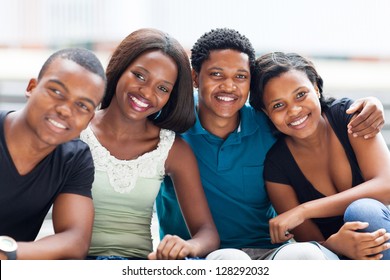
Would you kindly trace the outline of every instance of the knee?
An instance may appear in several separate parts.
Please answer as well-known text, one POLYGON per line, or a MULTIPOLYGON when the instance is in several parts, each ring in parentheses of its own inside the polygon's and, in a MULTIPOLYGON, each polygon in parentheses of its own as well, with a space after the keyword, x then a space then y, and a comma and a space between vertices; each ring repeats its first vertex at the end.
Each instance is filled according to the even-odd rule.
POLYGON ((286 245, 282 247, 273 254, 272 259, 277 260, 321 260, 338 259, 337 255, 336 255, 324 247, 314 244, 310 242, 296 242, 298 243, 293 243, 286 245))
POLYGON ((248 254, 247 254, 241 250, 237 249, 231 249, 227 248, 225 249, 221 249, 214 251, 207 255, 206 260, 251 260, 251 259, 248 254))
POLYGON ((372 218, 376 218, 382 216, 388 210, 385 205, 377 200, 369 198, 363 198, 355 201, 350 204, 347 208, 344 214, 344 222, 359 221, 364 222, 368 222, 372 220, 372 218))

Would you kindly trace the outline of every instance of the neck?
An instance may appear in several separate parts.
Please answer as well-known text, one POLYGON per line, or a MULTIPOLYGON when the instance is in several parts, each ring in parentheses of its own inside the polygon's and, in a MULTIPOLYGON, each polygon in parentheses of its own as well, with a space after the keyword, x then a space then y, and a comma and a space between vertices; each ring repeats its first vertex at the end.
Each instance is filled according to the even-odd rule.
POLYGON ((23 113, 20 111, 8 115, 4 123, 4 135, 7 147, 8 150, 14 164, 20 175, 24 175, 30 172, 37 164, 54 150, 56 146, 47 144, 40 141, 33 132, 23 118, 23 113))
POLYGON ((315 131, 313 134, 303 139, 293 137, 289 136, 288 140, 292 146, 296 148, 305 149, 307 149, 311 151, 317 150, 321 150, 325 145, 325 148, 328 144, 328 134, 329 125, 324 117, 321 117, 320 122, 319 122, 315 131))
POLYGON ((224 117, 217 117, 214 115, 212 116, 206 113, 204 113, 200 109, 198 116, 199 114, 199 119, 204 129, 205 129, 212 134, 219 137, 223 139, 226 139, 229 135, 231 133, 239 126, 240 121, 240 117, 239 112, 233 116, 228 118, 224 117))
POLYGON ((96 112, 95 116, 92 121, 92 129, 100 131, 104 134, 110 135, 115 138, 127 138, 132 137, 132 138, 143 135, 148 129, 150 122, 146 119, 141 120, 137 121, 131 121, 123 116, 120 112, 119 108, 113 108, 112 109, 110 105, 108 108, 96 112))

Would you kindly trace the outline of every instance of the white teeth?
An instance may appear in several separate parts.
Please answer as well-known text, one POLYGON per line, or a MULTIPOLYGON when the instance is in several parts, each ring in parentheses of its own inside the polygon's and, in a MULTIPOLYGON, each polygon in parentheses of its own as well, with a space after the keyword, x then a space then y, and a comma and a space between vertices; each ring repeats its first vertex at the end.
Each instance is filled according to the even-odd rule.
POLYGON ((145 103, 134 97, 131 97, 132 101, 138 105, 139 106, 144 108, 148 107, 148 104, 145 103))
POLYGON ((233 101, 234 99, 234 98, 223 96, 217 96, 216 98, 223 101, 230 102, 228 101, 233 101))
POLYGON ((295 126, 302 124, 308 117, 307 114, 306 116, 294 122, 291 122, 290 125, 295 126))
POLYGON ((51 119, 48 119, 50 123, 54 125, 55 127, 63 129, 66 129, 66 127, 60 123, 57 122, 51 119))

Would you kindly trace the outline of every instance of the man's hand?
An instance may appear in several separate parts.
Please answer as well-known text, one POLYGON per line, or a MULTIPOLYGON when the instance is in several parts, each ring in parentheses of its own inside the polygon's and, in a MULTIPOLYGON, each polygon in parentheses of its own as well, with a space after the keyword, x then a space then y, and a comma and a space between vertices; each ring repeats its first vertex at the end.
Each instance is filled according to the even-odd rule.
POLYGON ((356 114, 352 119, 348 125, 348 133, 351 133, 355 137, 363 136, 366 140, 373 137, 383 128, 385 122, 384 113, 384 109, 382 104, 378 98, 374 97, 367 97, 355 101, 345 113, 352 114, 356 114))

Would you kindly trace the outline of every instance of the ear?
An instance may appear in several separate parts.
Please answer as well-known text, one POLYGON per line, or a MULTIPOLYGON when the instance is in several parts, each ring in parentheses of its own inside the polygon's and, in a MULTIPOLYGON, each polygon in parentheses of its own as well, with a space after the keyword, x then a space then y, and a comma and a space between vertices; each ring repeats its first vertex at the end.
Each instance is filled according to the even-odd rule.
POLYGON ((316 83, 314 86, 314 88, 319 99, 321 96, 321 95, 319 91, 319 89, 316 83))
POLYGON ((37 85, 37 79, 33 78, 29 80, 29 82, 26 89, 25 94, 26 98, 27 98, 31 97, 32 91, 37 85))
POLYGON ((195 88, 198 88, 199 86, 199 82, 198 84, 199 77, 197 72, 193 69, 192 70, 193 87, 195 88))

